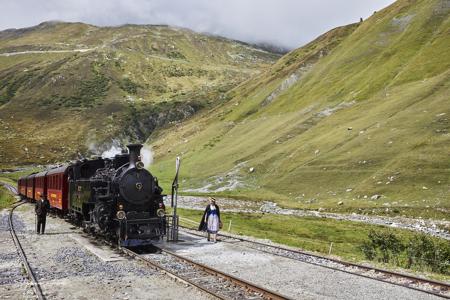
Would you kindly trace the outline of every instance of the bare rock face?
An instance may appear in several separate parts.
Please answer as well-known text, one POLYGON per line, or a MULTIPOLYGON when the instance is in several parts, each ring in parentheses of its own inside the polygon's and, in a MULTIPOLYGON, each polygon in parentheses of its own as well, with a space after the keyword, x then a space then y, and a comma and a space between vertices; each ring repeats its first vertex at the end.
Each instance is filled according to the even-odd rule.
POLYGON ((140 140, 146 140, 151 133, 156 129, 165 125, 178 122, 188 118, 204 107, 204 104, 197 101, 188 101, 186 102, 157 104, 148 106, 135 113, 130 120, 125 133, 130 134, 140 140))

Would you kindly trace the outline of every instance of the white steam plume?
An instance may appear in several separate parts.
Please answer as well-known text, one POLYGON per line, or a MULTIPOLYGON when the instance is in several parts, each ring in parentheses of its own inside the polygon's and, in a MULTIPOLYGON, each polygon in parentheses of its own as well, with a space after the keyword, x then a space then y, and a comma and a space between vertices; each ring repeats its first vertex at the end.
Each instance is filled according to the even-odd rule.
POLYGON ((122 151, 122 149, 119 142, 117 140, 113 140, 110 148, 102 152, 101 156, 104 158, 112 158, 116 155, 121 153, 122 151))
POLYGON ((152 164, 153 160, 153 152, 151 148, 151 146, 144 145, 140 152, 141 157, 141 161, 144 163, 145 168, 147 168, 152 164))

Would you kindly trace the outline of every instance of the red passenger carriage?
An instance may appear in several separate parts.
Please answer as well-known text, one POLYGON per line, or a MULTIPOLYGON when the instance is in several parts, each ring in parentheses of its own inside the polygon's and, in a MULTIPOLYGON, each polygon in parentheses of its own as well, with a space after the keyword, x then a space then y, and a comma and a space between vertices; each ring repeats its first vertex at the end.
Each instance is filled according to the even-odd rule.
POLYGON ((18 181, 18 190, 17 188, 19 195, 23 198, 27 197, 26 196, 27 191, 26 184, 26 177, 21 177, 18 181))
POLYGON ((58 168, 50 170, 46 173, 47 199, 49 200, 51 208, 56 208, 65 212, 68 210, 68 171, 68 166, 63 166, 58 168))
POLYGON ((29 200, 34 200, 34 180, 35 174, 32 174, 26 177, 26 198, 31 199, 29 200))
POLYGON ((47 171, 42 171, 44 172, 37 173, 34 180, 35 184, 34 193, 34 198, 36 201, 40 200, 44 197, 47 197, 47 176, 46 178, 47 171))

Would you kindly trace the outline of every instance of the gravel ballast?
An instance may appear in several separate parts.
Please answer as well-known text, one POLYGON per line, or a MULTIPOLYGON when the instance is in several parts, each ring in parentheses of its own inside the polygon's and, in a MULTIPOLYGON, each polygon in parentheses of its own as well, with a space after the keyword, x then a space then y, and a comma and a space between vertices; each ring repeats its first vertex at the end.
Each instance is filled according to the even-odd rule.
MULTIPOLYGON (((33 299, 35 298, 33 289, 26 275, 26 273, 22 266, 20 258, 17 252, 13 241, 10 235, 8 217, 10 211, 4 210, 0 212, 0 294, 2 299, 33 299)), ((22 223, 16 218, 12 221, 20 228, 22 223)))
POLYGON ((160 246, 176 253, 235 276, 288 296, 297 299, 406 299, 441 299, 431 295, 399 286, 361 277, 347 273, 318 266, 262 252, 242 246, 238 243, 211 243, 199 237, 184 233, 179 236, 184 241, 178 244, 164 244, 160 246))
MULTIPOLYGON (((34 231, 34 206, 26 203, 14 211, 16 231, 32 268, 45 296, 49 299, 211 299, 207 295, 194 288, 173 280, 156 270, 150 268, 142 263, 130 258, 126 258, 116 261, 104 261, 89 251, 81 244, 74 240, 70 235, 82 235, 82 231, 62 219, 47 216, 47 226, 45 235, 37 235, 34 231)), ((0 281, 0 293, 3 299, 6 294, 11 299, 34 299, 33 291, 27 278, 20 275, 20 261, 11 238, 7 226, 7 212, 2 217, 0 227, 0 247, 2 255, 6 260, 1 260, 0 267, 2 271, 1 279, 8 273, 3 270, 11 270, 8 282, 0 281)), ((115 250, 110 248, 111 255, 115 255, 115 250)))

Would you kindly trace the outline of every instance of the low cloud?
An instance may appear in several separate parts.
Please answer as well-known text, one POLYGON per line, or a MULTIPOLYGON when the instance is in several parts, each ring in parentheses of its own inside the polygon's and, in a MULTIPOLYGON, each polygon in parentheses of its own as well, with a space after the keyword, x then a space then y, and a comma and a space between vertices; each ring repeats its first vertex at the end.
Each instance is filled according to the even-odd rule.
POLYGON ((154 0, 46 0, 39 1, 33 0, 16 0, 14 1, 2 1, 2 9, 0 13, 0 29, 27 27, 49 20, 56 20, 76 22, 78 21, 103 26, 107 25, 112 26, 129 23, 138 24, 165 24, 185 27, 201 32, 205 32, 253 43, 263 42, 289 48, 296 48, 310 41, 320 34, 334 27, 359 21, 360 17, 366 18, 374 12, 388 5, 394 0, 348 0, 344 1, 328 0, 313 1, 305 0, 154 0))

